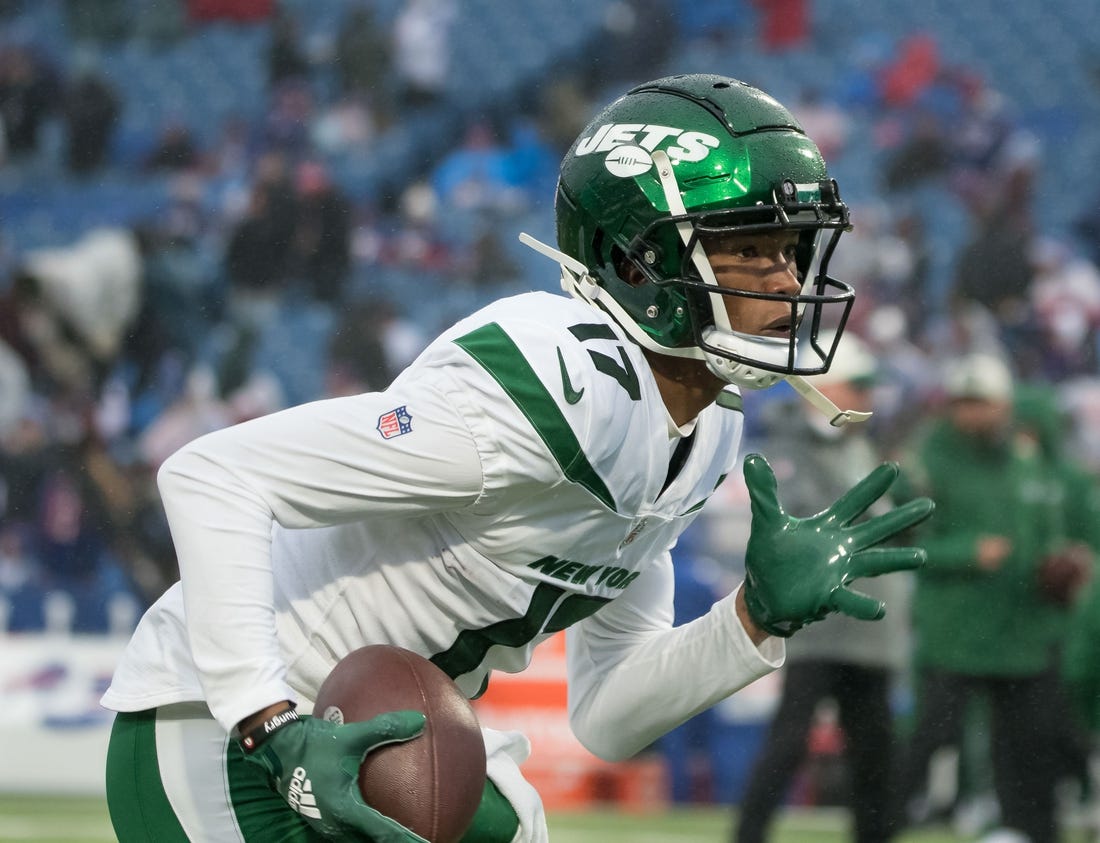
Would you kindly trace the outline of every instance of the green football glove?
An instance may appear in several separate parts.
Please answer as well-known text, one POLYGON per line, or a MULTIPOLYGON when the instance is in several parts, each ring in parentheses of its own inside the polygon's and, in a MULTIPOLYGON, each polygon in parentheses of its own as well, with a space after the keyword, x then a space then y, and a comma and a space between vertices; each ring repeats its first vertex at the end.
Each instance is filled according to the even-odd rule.
POLYGON ((879 544, 929 517, 935 506, 929 498, 920 498, 857 524, 851 524, 887 491, 899 474, 898 465, 889 462, 879 466, 827 509, 807 519, 789 516, 778 501, 776 479, 765 457, 753 453, 744 461, 744 474, 751 501, 752 522, 746 554, 745 602, 753 622, 772 635, 787 637, 803 626, 837 611, 862 620, 877 620, 885 615, 884 603, 847 587, 853 579, 921 567, 927 556, 922 548, 878 548, 879 544))
POLYGON ((368 721, 338 725, 320 718, 303 716, 276 728, 252 751, 245 750, 245 759, 263 768, 271 785, 310 826, 323 836, 335 839, 364 839, 377 843, 427 843, 424 839, 366 804, 358 788, 358 771, 365 754, 388 744, 410 740, 421 734, 425 724, 424 714, 414 711, 385 713, 368 721))

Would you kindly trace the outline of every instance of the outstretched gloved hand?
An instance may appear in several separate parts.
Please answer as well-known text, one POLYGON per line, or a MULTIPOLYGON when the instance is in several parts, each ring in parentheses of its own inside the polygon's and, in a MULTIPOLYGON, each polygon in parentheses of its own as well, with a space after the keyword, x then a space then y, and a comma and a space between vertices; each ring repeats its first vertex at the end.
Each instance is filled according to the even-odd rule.
POLYGON ((854 579, 921 567, 926 559, 925 550, 914 547, 877 547, 882 543, 929 517, 935 506, 929 498, 916 499, 881 515, 852 523, 886 492, 900 473, 897 465, 889 462, 879 466, 823 512, 805 519, 788 516, 778 499, 776 479, 765 457, 753 453, 744 460, 744 474, 751 501, 752 523, 746 554, 744 596, 751 619, 769 634, 787 637, 803 626, 836 611, 865 621, 884 617, 885 604, 848 587, 854 579))

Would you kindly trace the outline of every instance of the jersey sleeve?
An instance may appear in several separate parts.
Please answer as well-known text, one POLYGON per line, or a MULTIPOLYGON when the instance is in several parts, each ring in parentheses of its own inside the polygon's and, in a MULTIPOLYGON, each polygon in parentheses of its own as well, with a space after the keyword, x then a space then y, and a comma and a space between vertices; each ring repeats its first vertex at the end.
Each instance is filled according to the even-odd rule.
POLYGON ((636 754, 666 732, 783 664, 785 650, 783 640, 769 637, 758 649, 747 635, 735 612, 736 592, 718 601, 704 616, 678 627, 672 627, 673 570, 668 553, 654 565, 653 576, 640 577, 621 597, 567 631, 567 647, 570 725, 584 747, 605 760, 621 760, 636 754))
POLYGON ((291 528, 321 527, 365 517, 382 517, 458 508, 477 500, 483 485, 480 454, 471 434, 439 385, 408 381, 383 392, 328 400, 300 406, 209 434, 182 448, 163 464, 157 478, 178 557, 190 644, 207 702, 216 719, 229 731, 242 718, 279 699, 293 699, 277 644, 271 550, 273 524, 291 528))

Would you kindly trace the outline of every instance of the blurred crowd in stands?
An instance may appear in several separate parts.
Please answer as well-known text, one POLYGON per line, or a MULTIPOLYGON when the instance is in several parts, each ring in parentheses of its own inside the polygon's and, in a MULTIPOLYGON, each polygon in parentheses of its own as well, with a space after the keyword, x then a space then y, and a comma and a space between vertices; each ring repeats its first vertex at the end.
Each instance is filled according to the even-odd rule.
MULTIPOLYGON (((30 41, 0 37, 0 185, 33 177, 74 191, 98 180, 145 179, 164 195, 154 211, 124 225, 91 226, 64 242, 26 247, 0 224, 0 629, 123 633, 175 577, 175 561, 153 481, 161 460, 195 435, 304 400, 383 388, 438 330, 480 303, 510 291, 556 287, 555 266, 514 247, 517 224, 552 240, 552 192, 559 158, 599 102, 630 84, 681 70, 712 70, 775 89, 742 55, 793 62, 812 40, 849 51, 841 74, 801 81, 791 105, 838 175, 862 182, 849 198, 857 228, 843 239, 831 270, 859 290, 849 330, 864 340, 879 364, 869 434, 882 458, 904 454, 945 407, 944 366, 972 351, 1004 360, 1017 382, 1044 388, 1063 451, 1094 478, 1100 477, 1100 223, 1093 184, 1065 185, 1069 221, 1053 231, 1037 208, 1038 188, 1057 154, 1017 119, 1013 101, 977 67, 947 61, 929 31, 847 42, 825 27, 809 0, 715 2, 604 1, 601 27, 578 35, 570 52, 492 106, 472 107, 455 92, 451 34, 465 10, 459 0, 346 1, 327 38, 304 35, 310 5, 272 0, 51 0, 63 7, 69 55, 51 55, 30 41), (220 126, 197 126, 174 114, 143 144, 125 143, 126 84, 106 73, 96 57, 140 42, 149 58, 214 26, 267 32, 264 101, 256 116, 232 114, 220 126), (346 161, 368 161, 387 139, 425 116, 439 130, 434 145, 361 183, 344 177, 346 161), (52 152, 44 147, 52 125, 62 141, 52 152), (700 57, 719 57, 712 68, 691 66, 700 57)), ((780 389, 747 396, 749 435, 761 438, 765 404, 790 397, 780 389)), ((39 0, 1 0, 0 29, 39 0)))

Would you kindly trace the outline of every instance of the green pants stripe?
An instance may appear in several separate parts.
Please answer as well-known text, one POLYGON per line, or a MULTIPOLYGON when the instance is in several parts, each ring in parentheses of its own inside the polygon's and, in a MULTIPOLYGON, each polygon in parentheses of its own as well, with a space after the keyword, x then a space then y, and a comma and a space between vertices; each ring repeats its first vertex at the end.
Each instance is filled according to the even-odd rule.
MULTIPOLYGON (((107 760, 107 791, 110 816, 120 843, 188 843, 189 838, 181 822, 168 799, 160 769, 156 732, 156 711, 117 714, 110 741, 107 760)), ((221 788, 222 804, 198 805, 198 810, 209 809, 210 815, 203 818, 208 834, 211 822, 217 824, 218 840, 242 840, 246 843, 321 843, 325 839, 317 834, 270 789, 258 769, 244 761, 242 751, 234 741, 227 741, 220 757, 209 757, 210 776, 225 776, 229 798, 225 801, 226 787, 221 788), (217 811, 232 812, 217 823, 217 811)))
MULTIPOLYGON (((323 839, 268 786, 260 769, 244 760, 243 753, 235 741, 229 740, 201 705, 171 706, 171 714, 163 718, 159 736, 156 710, 117 714, 113 727, 105 765, 109 814, 120 843, 323 843, 323 839), (176 789, 186 791, 175 808, 169 795, 173 776, 183 783, 176 789)), ((510 843, 520 829, 517 814, 491 781, 486 785, 479 809, 462 843, 510 843)))

